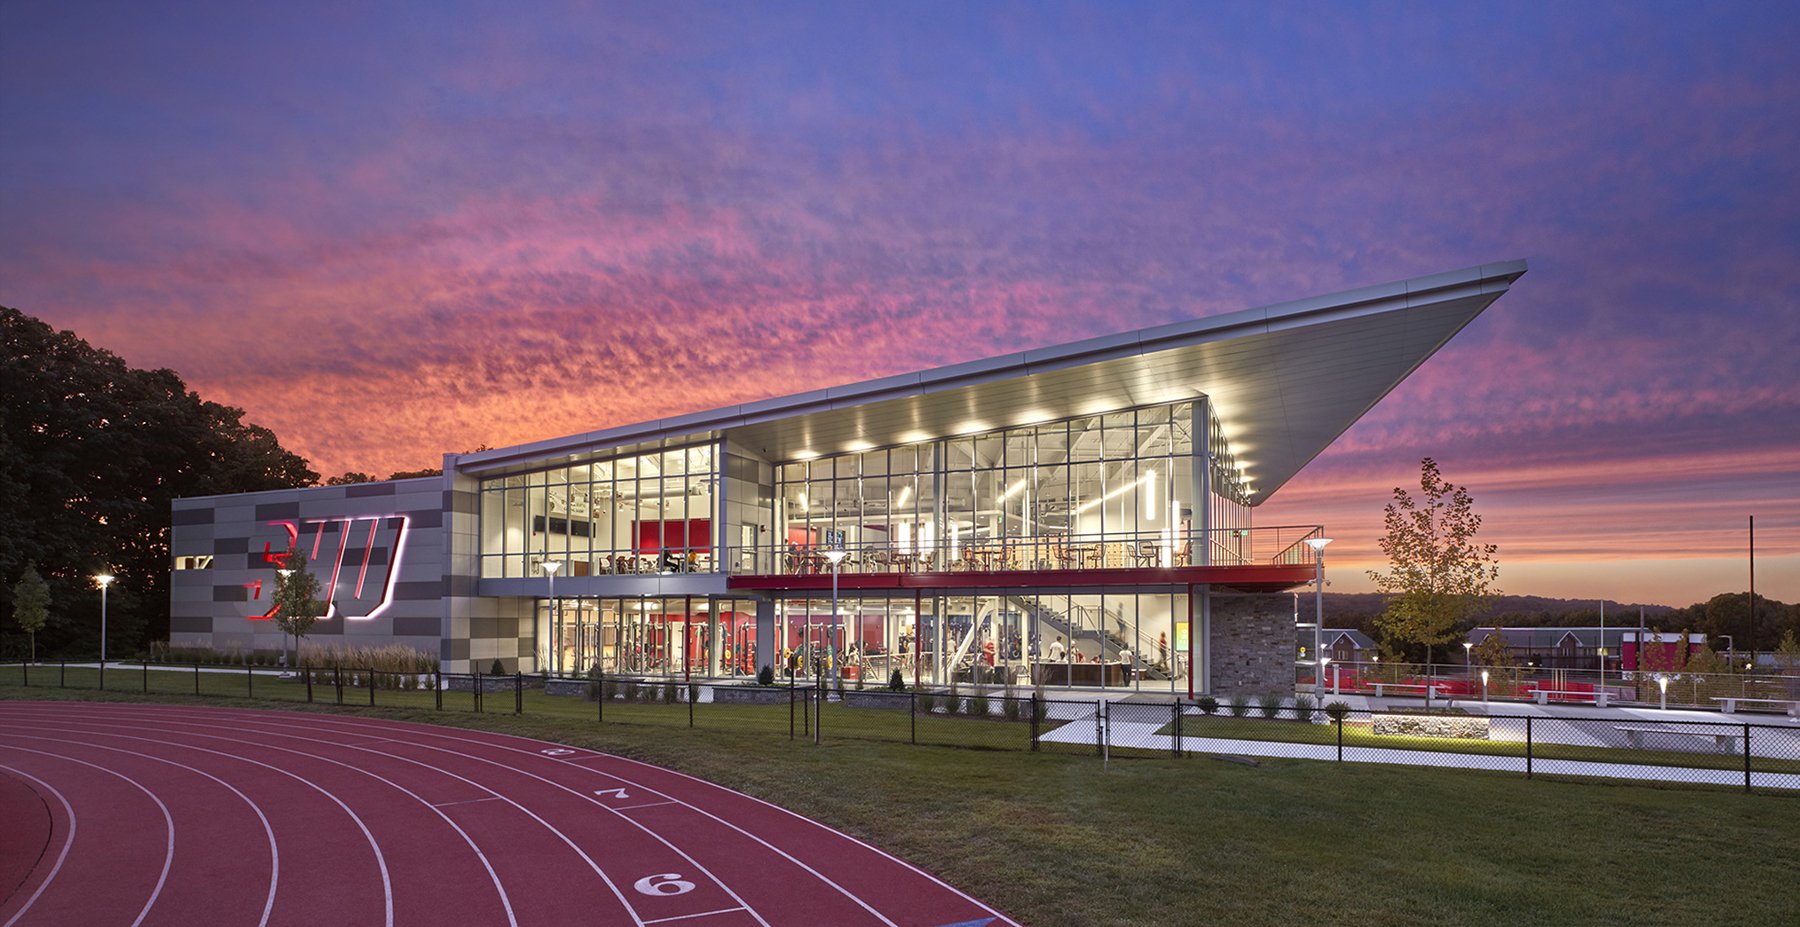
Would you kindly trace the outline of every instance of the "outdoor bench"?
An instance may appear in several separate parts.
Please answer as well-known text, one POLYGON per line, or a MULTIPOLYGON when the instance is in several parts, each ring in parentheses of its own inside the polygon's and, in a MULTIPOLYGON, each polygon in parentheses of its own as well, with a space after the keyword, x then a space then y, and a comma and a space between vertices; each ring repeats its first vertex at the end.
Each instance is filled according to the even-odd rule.
POLYGON ((1727 714, 1734 713, 1738 703, 1748 703, 1763 704, 1771 706, 1777 710, 1785 710, 1790 716, 1800 711, 1800 701, 1785 699, 1753 698, 1739 697, 1712 697, 1711 700, 1723 702, 1722 711, 1727 714))
POLYGON ((1638 725, 1613 725, 1614 729, 1624 732, 1632 747, 1643 750, 1648 735, 1656 734, 1692 737, 1702 740, 1711 739, 1720 752, 1741 752, 1739 743, 1745 736, 1740 732, 1721 729, 1717 730, 1697 730, 1638 725))
POLYGON ((1388 689, 1405 690, 1426 694, 1429 688, 1429 694, 1448 699, 1447 687, 1440 684, 1429 685, 1412 683, 1377 683, 1370 684, 1374 690, 1376 697, 1382 697, 1384 688, 1388 689))
POLYGON ((1593 701, 1598 708, 1606 708, 1610 699, 1610 694, 1602 690, 1588 691, 1581 690, 1547 689, 1538 688, 1534 691, 1536 702, 1541 705, 1548 705, 1548 697, 1552 695, 1577 698, 1586 701, 1593 701))

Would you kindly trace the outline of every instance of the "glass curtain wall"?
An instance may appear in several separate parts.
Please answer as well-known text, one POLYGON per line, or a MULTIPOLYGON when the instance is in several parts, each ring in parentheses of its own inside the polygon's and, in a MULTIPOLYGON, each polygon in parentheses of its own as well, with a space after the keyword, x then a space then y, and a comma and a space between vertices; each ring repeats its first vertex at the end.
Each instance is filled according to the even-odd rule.
POLYGON ((755 675, 758 666, 755 642, 755 601, 701 597, 613 597, 559 596, 554 608, 548 599, 537 599, 536 650, 539 666, 555 666, 559 649, 564 674, 585 674, 597 667, 609 675, 720 678, 755 675))
POLYGON ((996 685, 1121 688, 1160 694, 1187 691, 1188 594, 1175 592, 1075 593, 1067 591, 997 591, 947 595, 911 594, 841 598, 835 623, 829 598, 790 598, 777 602, 777 665, 804 678, 838 675, 849 685, 881 686, 898 670, 907 685, 996 685))
POLYGON ((542 577, 541 563, 549 559, 564 563, 558 576, 579 576, 615 573, 712 572, 717 477, 714 448, 708 444, 624 456, 487 480, 481 483, 481 525, 482 577, 542 577))
POLYGON ((842 532, 856 570, 901 569, 919 571, 1183 566, 1194 562, 1191 538, 1194 530, 1192 404, 1178 403, 784 465, 777 469, 776 518, 789 559, 824 545, 831 532, 842 532))

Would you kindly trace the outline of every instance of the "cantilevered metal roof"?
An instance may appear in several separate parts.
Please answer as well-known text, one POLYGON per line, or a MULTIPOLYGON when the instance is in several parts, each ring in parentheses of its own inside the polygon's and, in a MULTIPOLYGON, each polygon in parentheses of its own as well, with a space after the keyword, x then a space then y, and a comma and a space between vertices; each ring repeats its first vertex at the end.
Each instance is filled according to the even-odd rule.
POLYGON ((1266 499, 1522 276, 1527 264, 1518 259, 918 372, 459 457, 458 470, 478 474, 504 472, 605 448, 720 434, 776 463, 1208 396, 1256 503, 1266 499))

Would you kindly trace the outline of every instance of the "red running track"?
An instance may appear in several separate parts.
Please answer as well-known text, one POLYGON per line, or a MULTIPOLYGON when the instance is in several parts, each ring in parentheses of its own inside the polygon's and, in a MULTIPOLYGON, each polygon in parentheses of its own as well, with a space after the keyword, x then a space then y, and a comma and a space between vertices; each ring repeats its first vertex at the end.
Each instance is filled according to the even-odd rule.
POLYGON ((507 735, 331 715, 171 706, 5 701, 0 710, 0 927, 35 925, 560 925, 704 927, 861 927, 1017 927, 1014 921, 905 862, 784 809, 684 774, 606 754, 507 735))

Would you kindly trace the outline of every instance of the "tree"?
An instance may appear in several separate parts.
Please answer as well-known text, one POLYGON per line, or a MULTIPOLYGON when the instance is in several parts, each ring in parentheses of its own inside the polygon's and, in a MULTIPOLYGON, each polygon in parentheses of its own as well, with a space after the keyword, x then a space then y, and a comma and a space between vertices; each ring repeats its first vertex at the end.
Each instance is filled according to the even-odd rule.
POLYGON ((281 629, 295 638, 293 654, 290 667, 298 669, 298 652, 301 640, 327 610, 327 604, 318 600, 319 580, 308 570, 308 559, 303 551, 295 549, 290 551, 276 582, 274 620, 281 629))
MULTIPOLYGON (((271 431, 243 421, 244 411, 200 399, 173 371, 132 369, 117 356, 11 308, 0 307, 0 466, 0 576, 20 575, 27 559, 35 560, 55 602, 85 602, 94 593, 93 574, 104 570, 120 577, 111 589, 109 632, 115 642, 136 649, 145 638, 167 635, 170 571, 171 500, 177 497, 224 494, 308 485, 318 479, 303 459, 283 449, 271 431)), ((54 612, 43 633, 47 650, 92 650, 98 623, 54 612)), ((0 584, 0 615, 10 610, 13 587, 0 584)))
POLYGON ((1389 560, 1389 569, 1368 574, 1386 598, 1386 607, 1374 624, 1385 638, 1425 646, 1428 665, 1431 647, 1456 641, 1460 624, 1481 611, 1498 590, 1494 587, 1499 571, 1496 545, 1475 543, 1474 538, 1482 523, 1466 487, 1453 485, 1443 478, 1434 459, 1421 460, 1420 496, 1417 500, 1403 488, 1396 488, 1385 510, 1385 534, 1378 544, 1389 560))
POLYGON ((36 662, 35 640, 37 632, 43 629, 48 620, 50 599, 49 587, 36 569, 34 563, 28 563, 20 579, 13 589, 13 617, 18 626, 31 636, 31 661, 36 662))

